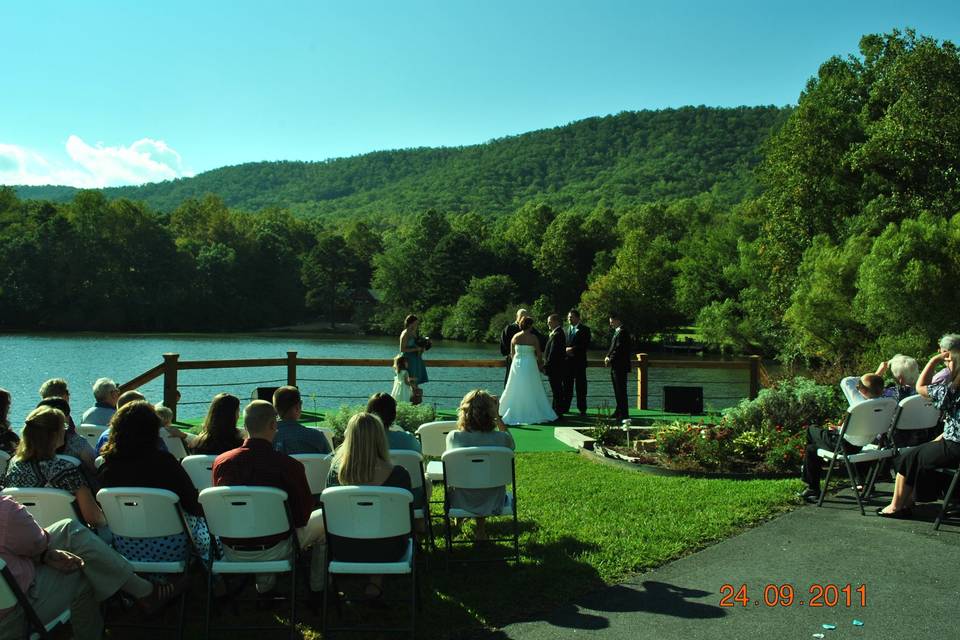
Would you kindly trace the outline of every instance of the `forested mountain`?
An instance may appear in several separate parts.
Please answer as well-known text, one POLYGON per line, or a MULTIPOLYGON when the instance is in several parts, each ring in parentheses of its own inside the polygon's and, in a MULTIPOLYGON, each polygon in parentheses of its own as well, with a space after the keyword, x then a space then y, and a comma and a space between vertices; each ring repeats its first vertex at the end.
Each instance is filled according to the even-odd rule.
POLYGON ((493 340, 521 304, 539 320, 577 305, 601 342, 608 312, 619 312, 634 335, 646 337, 694 322, 709 346, 867 371, 897 352, 924 358, 942 333, 960 330, 954 311, 960 306, 960 53, 955 44, 897 31, 862 37, 858 54, 827 59, 799 94, 796 108, 682 109, 621 114, 463 148, 383 152, 321 163, 263 163, 224 168, 185 180, 103 192, 0 188, 0 329, 191 330, 252 329, 321 318, 397 334, 407 313, 420 314, 422 330, 434 336, 471 340, 493 340))
MULTIPOLYGON (((215 193, 230 208, 251 211, 272 207, 288 208, 295 213, 336 217, 395 218, 434 209, 449 213, 505 214, 533 199, 559 209, 590 210, 599 203, 618 208, 656 200, 689 197, 712 189, 725 201, 735 203, 754 193, 756 184, 751 171, 760 159, 758 145, 789 116, 789 110, 772 107, 745 107, 730 109, 689 107, 657 111, 624 112, 614 116, 591 118, 563 126, 490 141, 485 144, 455 148, 426 148, 379 152, 321 162, 259 162, 215 169, 194 177, 140 186, 103 189, 108 199, 123 198, 145 202, 151 209, 170 213, 185 200, 215 193)), ((73 198, 74 188, 51 187, 17 187, 18 198, 67 202, 73 198)))

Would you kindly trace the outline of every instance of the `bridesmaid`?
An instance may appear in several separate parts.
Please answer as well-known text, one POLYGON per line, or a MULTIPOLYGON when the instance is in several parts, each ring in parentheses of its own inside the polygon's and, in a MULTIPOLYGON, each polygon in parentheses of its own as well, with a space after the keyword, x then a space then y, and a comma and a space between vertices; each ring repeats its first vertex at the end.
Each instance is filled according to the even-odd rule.
POLYGON ((408 315, 404 321, 404 329, 400 336, 400 351, 407 359, 408 370, 410 378, 415 380, 415 384, 419 386, 429 381, 427 371, 422 358, 424 347, 418 345, 419 333, 419 318, 414 315, 408 315))

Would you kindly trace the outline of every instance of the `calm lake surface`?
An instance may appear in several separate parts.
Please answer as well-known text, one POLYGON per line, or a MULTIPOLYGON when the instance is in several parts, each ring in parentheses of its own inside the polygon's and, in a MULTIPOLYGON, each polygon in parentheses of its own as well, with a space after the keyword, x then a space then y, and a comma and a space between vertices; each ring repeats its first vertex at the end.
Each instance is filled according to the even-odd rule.
MULTIPOLYGON (((63 377, 70 384, 71 402, 75 420, 93 403, 91 386, 98 377, 109 377, 121 384, 162 362, 162 353, 179 352, 181 360, 280 358, 293 349, 301 357, 389 359, 397 353, 397 338, 309 334, 167 334, 0 334, 0 386, 10 391, 13 397, 10 420, 16 429, 39 399, 38 388, 45 379, 63 377)), ((435 403, 440 408, 453 408, 468 389, 483 387, 495 393, 502 391, 503 369, 430 367, 430 359, 499 359, 498 346, 438 340, 425 357, 431 381, 424 386, 425 401, 435 403)), ((392 389, 393 369, 366 367, 298 367, 298 380, 306 409, 327 409, 363 403, 371 393, 392 389)), ((180 418, 202 417, 211 398, 218 392, 230 392, 246 401, 257 386, 277 386, 286 382, 285 366, 179 372, 181 397, 180 418)), ((661 407, 663 385, 703 385, 705 407, 717 409, 733 405, 748 394, 748 379, 746 370, 670 369, 650 369, 650 408, 661 407)), ((588 371, 589 406, 613 402, 608 370, 591 367, 588 371)), ((139 389, 154 403, 162 400, 162 376, 139 389)), ((633 373, 627 391, 635 402, 636 378, 633 373)), ((602 359, 604 353, 595 351, 589 357, 602 359)))

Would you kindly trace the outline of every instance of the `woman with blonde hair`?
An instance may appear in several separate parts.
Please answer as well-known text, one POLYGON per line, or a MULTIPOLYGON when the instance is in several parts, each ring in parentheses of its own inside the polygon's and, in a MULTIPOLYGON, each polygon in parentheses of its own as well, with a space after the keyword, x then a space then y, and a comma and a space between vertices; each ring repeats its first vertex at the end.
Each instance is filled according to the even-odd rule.
POLYGON ((91 526, 106 532, 106 520, 79 468, 75 464, 57 457, 56 450, 64 444, 66 417, 62 411, 48 406, 39 406, 28 415, 21 433, 21 439, 14 456, 10 461, 2 485, 6 487, 25 488, 52 488, 66 491, 74 495, 82 519, 91 526))
POLYGON ((201 432, 195 441, 193 449, 195 453, 206 455, 217 455, 240 447, 243 443, 243 439, 237 427, 240 415, 240 400, 235 396, 228 393, 220 393, 213 398, 201 427, 201 432))
MULTIPOLYGON (((447 434, 447 450, 466 447, 489 446, 515 448, 513 438, 500 418, 498 399, 484 390, 469 391, 461 401, 458 410, 458 429, 447 434)), ((450 489, 449 503, 452 507, 468 511, 477 515, 476 540, 481 541, 487 538, 484 516, 499 513, 505 502, 505 486, 481 489, 450 489)))
MULTIPOLYGON (((355 485, 394 487, 411 491, 411 480, 409 474, 402 466, 394 465, 389 458, 389 447, 381 419, 372 413, 362 412, 351 417, 345 429, 344 441, 335 453, 327 483, 327 487, 355 485)), ((348 561, 387 562, 394 561, 401 557, 406 549, 406 536, 358 541, 328 534, 328 543, 335 560, 348 561)), ((366 596, 378 599, 382 594, 382 576, 372 576, 364 590, 366 596)))

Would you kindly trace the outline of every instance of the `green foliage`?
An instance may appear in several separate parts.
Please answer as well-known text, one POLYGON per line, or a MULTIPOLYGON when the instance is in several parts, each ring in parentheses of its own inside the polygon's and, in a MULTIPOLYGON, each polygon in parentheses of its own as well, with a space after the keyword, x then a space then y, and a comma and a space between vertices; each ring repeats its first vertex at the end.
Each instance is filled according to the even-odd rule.
POLYGON ((738 434, 750 431, 785 431, 789 433, 804 433, 808 425, 821 425, 842 415, 845 405, 838 387, 817 384, 811 379, 799 376, 792 379, 781 380, 771 387, 761 390, 757 398, 743 401, 724 412, 723 423, 738 434))
POLYGON ((482 278, 471 278, 465 294, 458 299, 450 314, 443 323, 443 336, 447 338, 475 341, 481 341, 487 338, 491 320, 501 308, 513 306, 516 295, 516 287, 511 278, 504 275, 495 275, 482 278))
MULTIPOLYGON (((394 425, 400 427, 409 432, 415 433, 418 427, 424 423, 434 421, 436 417, 435 407, 431 404, 412 405, 405 402, 397 403, 397 414, 394 425)), ((358 413, 366 411, 366 404, 353 406, 343 405, 335 411, 327 412, 324 417, 324 426, 332 429, 335 437, 339 440, 343 438, 346 426, 352 416, 358 413)))

